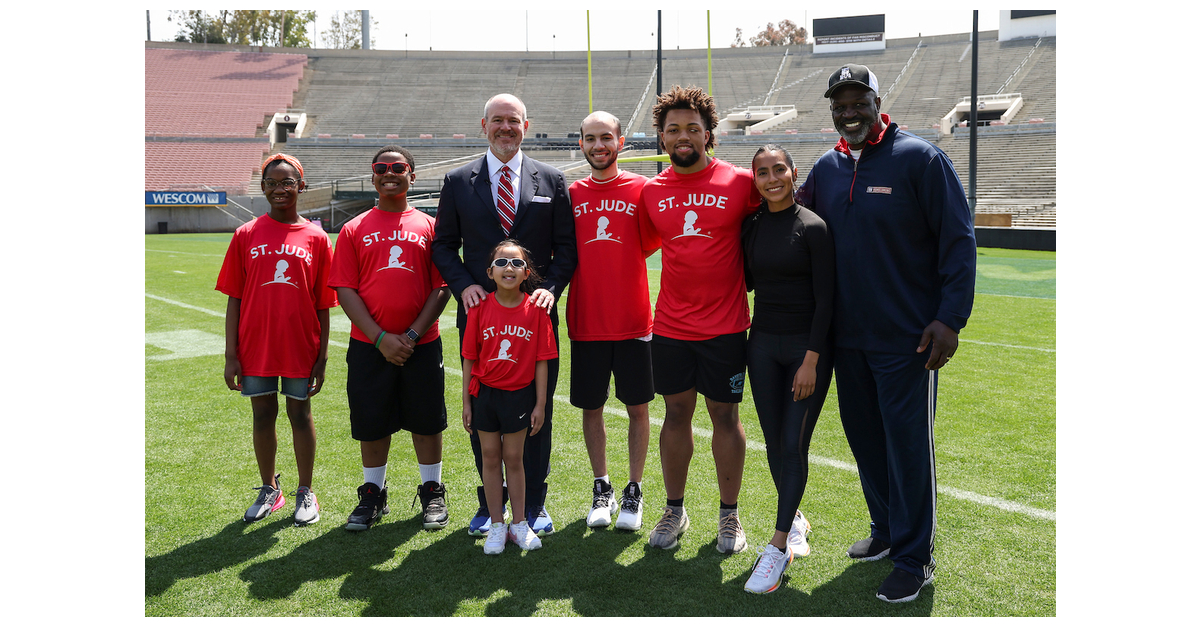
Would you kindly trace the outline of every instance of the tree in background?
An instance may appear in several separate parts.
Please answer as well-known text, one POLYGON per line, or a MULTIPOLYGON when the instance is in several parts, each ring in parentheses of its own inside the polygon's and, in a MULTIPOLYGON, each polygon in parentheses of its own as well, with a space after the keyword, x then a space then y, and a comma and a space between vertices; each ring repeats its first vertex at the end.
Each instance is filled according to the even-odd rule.
MULTIPOLYGON (((361 37, 362 31, 362 13, 360 9, 350 11, 335 11, 331 17, 330 28, 322 33, 323 43, 327 48, 340 49, 362 49, 362 43, 361 37)), ((371 32, 375 33, 378 26, 377 20, 371 16, 371 32)), ((376 39, 373 35, 370 42, 372 50, 376 48, 376 39)))
POLYGON ((227 43, 243 45, 257 45, 291 47, 313 47, 313 41, 308 37, 307 24, 316 20, 315 11, 279 10, 224 10, 212 12, 197 10, 172 10, 168 19, 178 24, 180 29, 175 41, 189 41, 195 43, 227 43))
MULTIPOLYGON (((797 26, 794 22, 785 19, 779 22, 778 28, 774 23, 768 23, 766 28, 750 39, 750 44, 757 47, 768 46, 793 45, 801 45, 806 43, 808 34, 806 28, 797 26)), ((742 32, 739 27, 736 31, 735 39, 731 47, 742 47, 746 45, 742 38, 742 32)))

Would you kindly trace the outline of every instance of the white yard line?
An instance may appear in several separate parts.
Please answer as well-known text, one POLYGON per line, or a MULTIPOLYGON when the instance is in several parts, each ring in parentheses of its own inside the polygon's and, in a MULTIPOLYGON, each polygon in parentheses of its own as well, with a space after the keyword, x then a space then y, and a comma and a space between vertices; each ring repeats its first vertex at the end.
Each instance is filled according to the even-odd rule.
MULTIPOLYGON (((938 492, 951 497, 1012 512, 1024 514, 1036 518, 1052 521, 1056 521, 1056 512, 1032 507, 1010 501, 955 488, 938 485, 938 492)), ((856 464, 810 454, 809 462, 857 473, 856 464)), ((146 297, 177 306, 224 318, 224 313, 198 307, 147 293, 146 297)), ((441 327, 447 330, 455 329, 454 324, 453 312, 446 312, 440 319, 441 327)), ((693 433, 711 440, 713 431, 693 425, 693 433)), ((605 407, 603 413, 622 418, 627 418, 626 412, 615 408, 605 407)), ((765 443, 747 440, 747 447, 757 451, 765 451, 765 443)), ((554 395, 554 400, 566 407, 570 407, 569 398, 561 395, 554 395)), ((445 370, 447 374, 462 377, 462 370, 446 366, 445 370)), ((650 423, 661 426, 663 422, 661 418, 651 416, 650 423)), ((345 348, 347 345, 331 339, 329 344, 345 348)), ((1015 346, 1013 347, 1054 352, 1054 350, 1015 346)), ((991 344, 984 342, 974 342, 982 344, 991 344)), ((998 346, 1009 346, 1000 344, 994 344, 998 346)))
POLYGON ((1041 348, 1035 347, 987 342, 967 339, 961 339, 958 341, 969 343, 1001 347, 1028 350, 1032 350, 1052 353, 1056 353, 1056 349, 1041 348))

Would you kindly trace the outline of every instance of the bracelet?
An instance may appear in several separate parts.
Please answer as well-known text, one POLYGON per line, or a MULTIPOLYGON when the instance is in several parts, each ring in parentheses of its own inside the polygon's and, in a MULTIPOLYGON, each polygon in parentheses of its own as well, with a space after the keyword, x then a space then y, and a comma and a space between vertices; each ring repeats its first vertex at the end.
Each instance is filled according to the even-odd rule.
POLYGON ((374 343, 374 347, 378 349, 380 345, 383 338, 387 333, 386 331, 381 331, 380 335, 378 337, 374 343))

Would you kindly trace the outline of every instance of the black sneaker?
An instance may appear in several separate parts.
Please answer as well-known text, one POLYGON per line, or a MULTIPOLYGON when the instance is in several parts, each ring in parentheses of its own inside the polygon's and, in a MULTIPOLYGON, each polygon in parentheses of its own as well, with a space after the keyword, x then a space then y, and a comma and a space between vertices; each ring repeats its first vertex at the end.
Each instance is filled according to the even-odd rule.
POLYGON ((445 501, 445 488, 444 484, 429 481, 418 487, 418 492, 413 501, 414 507, 417 500, 421 502, 424 529, 442 529, 448 524, 448 513, 445 501))
POLYGON ((915 600, 918 596, 921 589, 932 581, 933 575, 923 578, 898 568, 894 568, 890 575, 883 582, 877 592, 877 598, 890 603, 900 603, 915 600))
POLYGON ((358 505, 349 516, 345 529, 349 531, 363 531, 368 529, 384 515, 390 513, 387 504, 387 489, 386 485, 381 489, 374 484, 368 482, 359 487, 357 491, 360 501, 358 505))
POLYGON ((890 551, 890 544, 873 537, 869 537, 854 544, 847 550, 847 556, 853 559, 864 561, 875 561, 883 558, 889 555, 890 551))

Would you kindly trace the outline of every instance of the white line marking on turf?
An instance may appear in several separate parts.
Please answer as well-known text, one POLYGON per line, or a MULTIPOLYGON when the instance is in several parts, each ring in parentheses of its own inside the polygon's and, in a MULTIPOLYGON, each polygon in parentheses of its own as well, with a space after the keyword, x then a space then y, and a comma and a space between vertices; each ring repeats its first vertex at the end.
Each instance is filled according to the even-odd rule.
POLYGON ((202 256, 219 257, 223 257, 226 255, 218 254, 212 254, 176 251, 161 250, 149 249, 145 249, 145 252, 151 252, 172 254, 191 255, 202 256))
MULTIPOLYGON (((937 492, 956 498, 1046 520, 1056 521, 1056 515, 1054 511, 1035 508, 1017 503, 964 490, 939 485, 937 492)), ((810 454, 809 462, 857 473, 857 466, 852 463, 810 454)), ((193 310, 224 318, 224 314, 146 293, 146 297, 193 310)), ((711 439, 713 434, 711 430, 693 425, 692 433, 711 439)), ((627 419, 627 415, 624 411, 605 406, 603 413, 627 419)), ((747 440, 747 447, 757 451, 765 451, 765 444, 757 441, 747 440)), ((570 408, 569 398, 561 395, 555 395, 553 400, 570 408)), ((461 377, 462 370, 444 366, 444 370, 450 374, 461 377)), ((444 314, 439 321, 450 329, 455 329, 453 321, 447 321, 444 314)), ((650 423, 660 426, 664 423, 662 419, 651 416, 650 423)), ((331 339, 329 344, 345 348, 347 345, 331 339)))
POLYGON ((225 347, 224 337, 198 330, 180 330, 178 331, 145 333, 145 343, 171 352, 167 355, 150 355, 145 358, 151 360, 169 360, 211 355, 220 355, 224 353, 225 347))
POLYGON ((1003 294, 980 292, 976 292, 976 295, 982 295, 1013 298, 1019 298, 1041 300, 1049 300, 1054 301, 1057 297, 1040 297, 1019 295, 1003 294))
POLYGON ((986 342, 975 340, 965 339, 961 339, 958 341, 976 344, 1028 350, 1033 350, 1052 353, 1056 353, 1056 349, 1041 348, 1028 346, 1014 345, 998 343, 986 342))

